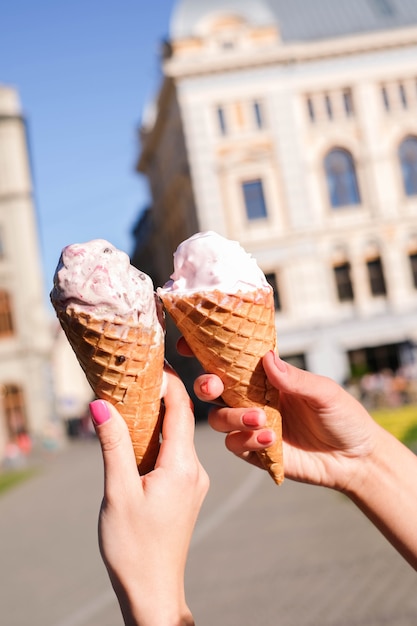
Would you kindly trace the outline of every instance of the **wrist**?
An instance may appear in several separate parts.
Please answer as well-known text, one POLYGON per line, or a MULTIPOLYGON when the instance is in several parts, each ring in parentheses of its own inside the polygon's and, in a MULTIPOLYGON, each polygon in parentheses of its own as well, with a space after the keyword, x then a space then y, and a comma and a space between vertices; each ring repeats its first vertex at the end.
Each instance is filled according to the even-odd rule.
POLYGON ((144 610, 133 606, 129 608, 121 606, 125 626, 194 626, 195 623, 191 613, 186 605, 182 608, 166 607, 158 607, 154 606, 151 610, 144 610))
POLYGON ((351 481, 345 493, 363 512, 412 566, 417 570, 417 532, 415 523, 416 517, 417 485, 415 478, 417 471, 417 457, 398 440, 389 433, 381 429, 374 450, 364 464, 358 477, 351 481))
POLYGON ((390 469, 390 459, 385 450, 387 446, 387 438, 392 439, 392 436, 378 425, 375 423, 375 430, 373 440, 373 445, 367 454, 357 458, 354 465, 352 465, 351 476, 342 489, 339 489, 352 500, 357 503, 368 498, 370 493, 377 485, 381 483, 382 477, 389 475, 390 469))
POLYGON ((186 603, 183 589, 177 592, 158 589, 156 585, 152 590, 148 591, 142 588, 132 588, 128 585, 124 586, 113 585, 118 598, 124 621, 125 626, 194 626, 194 622, 193 617, 186 603))

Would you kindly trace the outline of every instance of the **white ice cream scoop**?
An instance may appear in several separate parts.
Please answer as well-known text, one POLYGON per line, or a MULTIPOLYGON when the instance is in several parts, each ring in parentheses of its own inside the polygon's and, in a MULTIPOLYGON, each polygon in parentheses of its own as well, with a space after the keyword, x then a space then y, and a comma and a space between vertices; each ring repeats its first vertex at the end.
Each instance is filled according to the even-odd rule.
POLYGON ((163 291, 176 291, 187 292, 211 290, 216 289, 223 292, 232 294, 241 291, 252 291, 269 286, 263 273, 256 261, 237 241, 230 240, 212 231, 208 231, 196 234, 181 243, 174 254, 174 271, 167 283, 163 286, 163 291))

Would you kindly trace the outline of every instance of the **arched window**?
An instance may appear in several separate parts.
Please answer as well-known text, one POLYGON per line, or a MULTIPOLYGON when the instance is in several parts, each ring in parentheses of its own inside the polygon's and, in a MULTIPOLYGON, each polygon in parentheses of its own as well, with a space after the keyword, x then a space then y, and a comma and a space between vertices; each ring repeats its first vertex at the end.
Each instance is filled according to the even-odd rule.
POLYGON ((14 331, 13 318, 11 304, 11 300, 9 295, 7 291, 0 289, 0 337, 6 337, 12 335, 14 331))
POLYGON ((23 391, 20 386, 13 384, 5 384, 2 388, 3 410, 5 415, 7 428, 9 437, 14 441, 19 435, 27 433, 27 421, 23 391))
POLYGON ((413 136, 409 136, 403 140, 399 147, 399 157, 403 179, 404 189, 407 196, 417 195, 417 137, 413 136))
POLYGON ((324 165, 328 188, 331 206, 335 208, 342 207, 348 205, 355 205, 360 204, 360 197, 355 168, 353 157, 347 150, 340 148, 335 148, 328 152, 324 160, 324 165))

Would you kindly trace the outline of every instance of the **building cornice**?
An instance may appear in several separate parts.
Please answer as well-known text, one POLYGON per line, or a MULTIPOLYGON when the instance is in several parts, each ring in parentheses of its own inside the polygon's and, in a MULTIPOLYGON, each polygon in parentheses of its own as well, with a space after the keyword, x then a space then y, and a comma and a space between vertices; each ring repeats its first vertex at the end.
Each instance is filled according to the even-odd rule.
POLYGON ((200 54, 186 55, 175 55, 165 61, 163 66, 164 74, 176 80, 194 76, 273 65, 285 65, 317 61, 330 58, 370 53, 383 50, 398 49, 417 45, 417 27, 413 27, 345 36, 324 40, 287 44, 280 42, 267 47, 235 49, 226 52, 220 48, 218 52, 209 52, 202 47, 200 54))

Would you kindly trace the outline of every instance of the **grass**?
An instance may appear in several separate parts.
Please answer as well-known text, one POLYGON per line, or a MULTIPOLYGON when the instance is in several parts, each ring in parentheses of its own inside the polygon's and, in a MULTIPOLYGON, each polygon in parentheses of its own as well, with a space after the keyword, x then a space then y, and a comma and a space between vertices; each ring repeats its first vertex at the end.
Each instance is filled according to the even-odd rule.
POLYGON ((375 409, 371 411, 372 416, 378 423, 406 445, 410 446, 417 443, 417 405, 406 405, 396 408, 387 408, 375 409))
POLYGON ((24 468, 26 469, 10 470, 0 473, 0 495, 8 490, 31 477, 35 474, 36 470, 32 468, 24 468))

